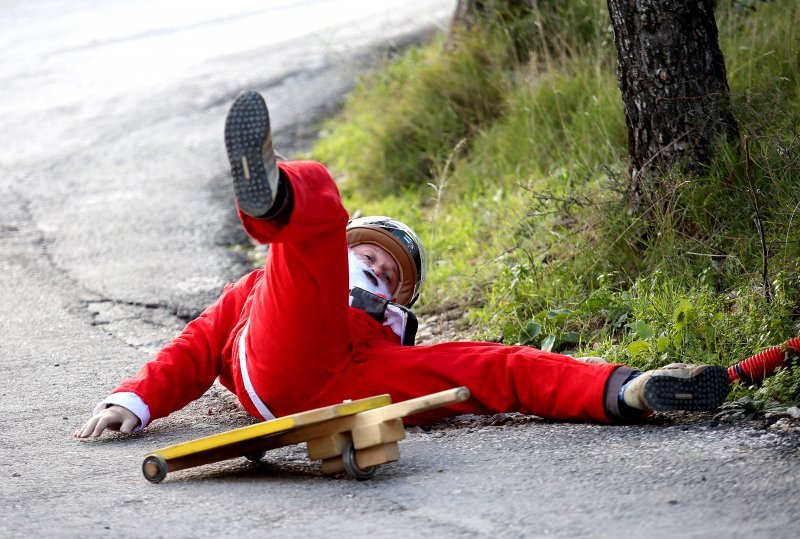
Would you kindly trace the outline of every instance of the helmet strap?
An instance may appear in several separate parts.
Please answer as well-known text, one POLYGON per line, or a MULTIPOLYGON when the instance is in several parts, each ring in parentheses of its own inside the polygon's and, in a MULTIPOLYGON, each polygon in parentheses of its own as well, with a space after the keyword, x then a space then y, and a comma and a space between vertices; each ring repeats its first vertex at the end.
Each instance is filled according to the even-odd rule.
POLYGON ((404 346, 413 346, 415 342, 415 338, 418 327, 418 322, 416 316, 408 308, 390 301, 360 288, 355 287, 350 290, 350 295, 352 299, 351 306, 364 311, 371 317, 382 324, 386 317, 386 310, 390 303, 404 312, 406 316, 405 329, 401 344, 404 346))

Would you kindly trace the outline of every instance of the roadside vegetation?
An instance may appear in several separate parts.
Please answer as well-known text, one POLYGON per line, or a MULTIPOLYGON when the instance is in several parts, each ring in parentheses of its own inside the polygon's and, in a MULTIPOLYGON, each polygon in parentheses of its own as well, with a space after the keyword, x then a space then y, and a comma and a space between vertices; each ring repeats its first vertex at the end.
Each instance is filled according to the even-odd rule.
MULTIPOLYGON (((678 361, 732 365, 756 352, 800 334, 800 40, 800 5, 794 0, 718 2, 717 20, 742 141, 741 148, 720 147, 715 161, 702 177, 669 176, 670 193, 638 213, 625 205, 627 160, 626 127, 615 73, 616 57, 605 0, 553 2, 514 28, 497 28, 439 40, 409 51, 360 81, 340 115, 326 125, 312 155, 332 168, 351 214, 388 214, 408 221, 422 236, 430 256, 429 277, 417 309, 429 314, 453 310, 464 311, 463 337, 517 343, 575 355, 598 355, 642 369, 678 361)), ((793 405, 800 399, 800 369, 787 369, 758 387, 737 386, 730 399, 729 413, 744 416, 793 405)))

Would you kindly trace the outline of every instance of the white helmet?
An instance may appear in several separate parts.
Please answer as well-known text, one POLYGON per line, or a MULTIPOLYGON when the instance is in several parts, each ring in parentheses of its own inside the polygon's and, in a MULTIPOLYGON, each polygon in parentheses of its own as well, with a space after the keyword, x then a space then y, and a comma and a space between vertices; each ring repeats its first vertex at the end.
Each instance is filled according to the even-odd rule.
POLYGON ((420 288, 425 279, 427 271, 427 258, 422 244, 416 233, 409 227, 400 221, 384 216, 370 216, 351 220, 347 226, 347 242, 350 247, 361 244, 372 244, 380 246, 388 252, 397 264, 399 269, 399 283, 396 295, 397 303, 410 308, 418 298, 420 288))

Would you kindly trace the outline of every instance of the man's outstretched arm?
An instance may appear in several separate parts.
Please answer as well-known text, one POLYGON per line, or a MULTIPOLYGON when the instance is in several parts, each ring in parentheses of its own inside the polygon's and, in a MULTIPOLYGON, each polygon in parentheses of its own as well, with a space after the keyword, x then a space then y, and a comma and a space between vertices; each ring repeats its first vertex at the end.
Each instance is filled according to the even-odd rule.
POLYGON ((82 428, 74 433, 77 438, 98 437, 105 429, 116 430, 127 433, 146 427, 153 419, 167 416, 203 394, 220 373, 223 349, 228 337, 238 321, 248 293, 261 274, 256 271, 241 278, 236 284, 228 285, 220 298, 196 319, 189 323, 182 333, 160 351, 154 359, 142 366, 138 374, 124 381, 105 399, 95 409, 93 415, 82 428))

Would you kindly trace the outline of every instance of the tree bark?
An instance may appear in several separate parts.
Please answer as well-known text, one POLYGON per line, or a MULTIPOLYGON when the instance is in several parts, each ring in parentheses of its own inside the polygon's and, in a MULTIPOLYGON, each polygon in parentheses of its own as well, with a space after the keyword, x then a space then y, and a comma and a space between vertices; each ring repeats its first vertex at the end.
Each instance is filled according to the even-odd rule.
MULTIPOLYGON (((462 38, 480 30, 501 28, 509 38, 509 52, 517 63, 522 63, 528 59, 530 44, 530 31, 525 22, 526 16, 532 13, 535 0, 459 0, 451 22, 451 27, 445 47, 445 51, 453 51, 457 49, 462 38)), ((554 0, 545 0, 549 2, 554 0)))
POLYGON ((713 12, 714 0, 607 0, 618 56, 617 75, 625 110, 630 158, 630 203, 635 209, 646 201, 660 197, 665 187, 659 174, 678 166, 683 173, 699 173, 712 157, 713 143, 716 137, 722 135, 734 143, 738 137, 738 128, 732 111, 723 55, 719 47, 718 32, 713 12))
POLYGON ((459 0, 452 19, 452 27, 457 28, 463 28, 469 30, 479 25, 484 21, 501 16, 507 16, 512 13, 517 13, 528 12, 532 9, 534 0, 459 0))
POLYGON ((463 28, 468 30, 472 28, 483 18, 485 11, 485 4, 483 0, 459 0, 452 18, 451 25, 452 29, 458 29, 463 28))

